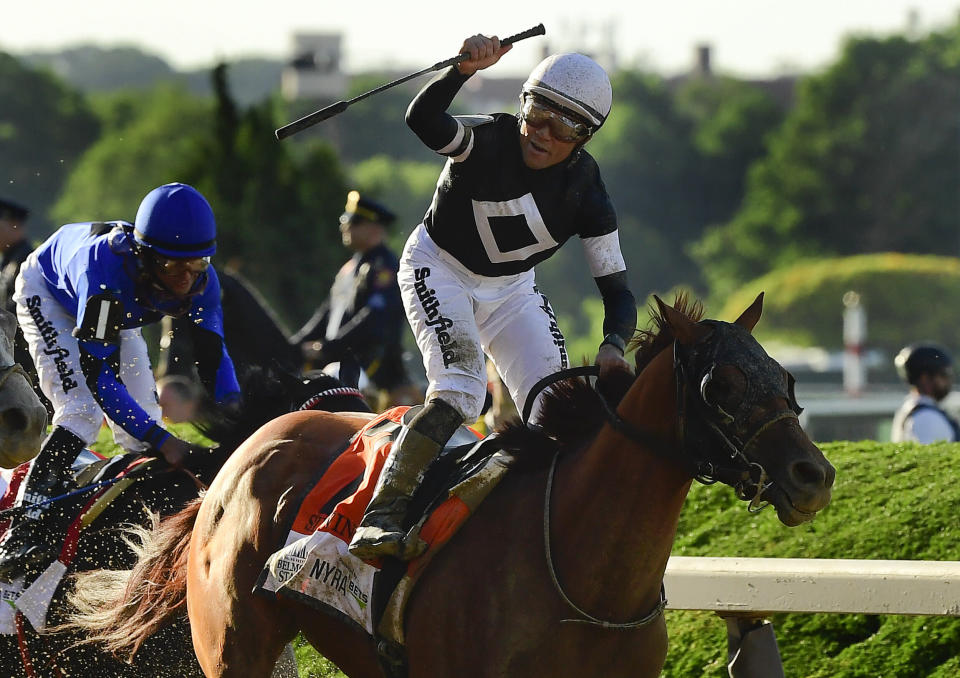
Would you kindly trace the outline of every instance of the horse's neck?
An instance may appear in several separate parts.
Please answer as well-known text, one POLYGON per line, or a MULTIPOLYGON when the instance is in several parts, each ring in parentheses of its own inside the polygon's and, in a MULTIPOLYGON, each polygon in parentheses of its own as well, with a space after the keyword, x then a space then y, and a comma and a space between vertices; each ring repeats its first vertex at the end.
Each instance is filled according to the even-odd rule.
MULTIPOLYGON (((573 600, 584 601, 584 609, 597 616, 592 610, 605 611, 620 622, 646 612, 656 600, 675 534, 680 511, 690 485, 690 479, 680 466, 632 441, 605 425, 590 447, 565 461, 557 478, 553 503, 554 552, 562 579, 570 585, 573 600)), ((670 351, 663 351, 648 365, 622 401, 617 412, 633 426, 665 442, 667 448, 678 452, 675 387, 670 351)))

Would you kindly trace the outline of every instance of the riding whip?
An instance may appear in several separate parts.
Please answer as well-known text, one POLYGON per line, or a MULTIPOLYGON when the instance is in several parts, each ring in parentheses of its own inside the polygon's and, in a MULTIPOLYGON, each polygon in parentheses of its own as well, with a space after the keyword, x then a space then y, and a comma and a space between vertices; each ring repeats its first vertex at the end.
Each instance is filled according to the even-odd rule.
MULTIPOLYGON (((324 108, 313 112, 297 120, 275 130, 276 139, 280 140, 343 112, 352 104, 378 93, 430 72, 438 71, 450 66, 456 65, 469 59, 469 54, 459 54, 459 55, 437 63, 431 66, 375 88, 348 100, 339 101, 324 108)), ((542 23, 532 28, 508 37, 500 41, 501 46, 509 45, 527 38, 545 34, 545 29, 542 23)))

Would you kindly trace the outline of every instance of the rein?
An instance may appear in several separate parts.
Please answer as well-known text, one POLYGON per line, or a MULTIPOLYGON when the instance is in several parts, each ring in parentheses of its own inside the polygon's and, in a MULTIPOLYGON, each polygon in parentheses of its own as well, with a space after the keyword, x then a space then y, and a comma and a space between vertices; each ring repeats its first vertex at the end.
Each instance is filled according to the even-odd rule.
POLYGON ((60 495, 55 496, 38 503, 18 506, 13 507, 0 511, 0 520, 26 512, 44 508, 58 502, 116 484, 122 480, 133 480, 137 481, 158 476, 164 473, 169 473, 179 471, 185 473, 201 491, 207 489, 206 485, 190 471, 185 468, 176 468, 167 466, 154 469, 149 472, 121 475, 78 488, 60 495))
MULTIPOLYGON (((561 623, 581 623, 613 630, 629 630, 649 625, 662 615, 667 603, 664 586, 661 584, 659 601, 650 612, 633 621, 620 623, 600 619, 591 615, 575 604, 565 592, 559 580, 553 561, 550 532, 550 509, 553 485, 559 454, 559 449, 554 455, 548 472, 544 499, 543 524, 545 557, 550 579, 561 598, 580 618, 560 619, 561 623)), ((600 366, 592 365, 567 369, 544 377, 532 387, 525 405, 522 420, 526 422, 536 398, 547 386, 562 380, 581 377, 599 376, 600 366)), ((629 438, 643 439, 646 444, 665 445, 659 438, 643 432, 622 419, 610 408, 606 400, 599 392, 595 391, 604 407, 611 425, 629 438)))
POLYGON ((124 476, 120 476, 97 482, 45 500, 34 504, 13 507, 0 511, 0 520, 7 518, 8 516, 17 515, 29 510, 44 508, 57 502, 115 484, 121 480, 124 476))
MULTIPOLYGON (((749 502, 748 511, 755 514, 768 504, 761 498, 773 485, 762 465, 749 460, 745 453, 761 434, 780 421, 787 419, 797 419, 800 411, 793 394, 793 377, 788 373, 786 397, 789 408, 778 411, 746 435, 743 442, 726 427, 737 424, 737 417, 726 412, 718 405, 711 403, 707 396, 707 387, 713 375, 721 338, 714 338, 706 348, 710 350, 709 363, 700 384, 698 406, 708 430, 727 452, 731 463, 718 463, 697 457, 690 451, 695 441, 698 449, 703 447, 703 441, 696 441, 687 416, 689 396, 687 373, 697 374, 693 364, 698 356, 695 350, 684 361, 677 340, 673 342, 675 379, 677 384, 678 424, 682 462, 692 477, 701 483, 710 484, 720 481, 731 486, 739 498, 749 502)), ((559 449, 553 457, 547 477, 544 504, 544 537, 545 557, 551 581, 561 598, 580 618, 562 619, 560 623, 583 623, 616 630, 628 630, 648 625, 662 615, 667 602, 662 583, 659 601, 650 612, 632 622, 616 623, 594 617, 576 605, 564 591, 555 570, 550 540, 550 508, 553 484, 559 455, 559 449)), ((620 435, 668 460, 677 460, 672 445, 661 437, 643 430, 622 418, 594 386, 594 391, 602 404, 608 424, 620 435)), ((551 384, 561 380, 599 375, 599 366, 585 366, 562 371, 549 375, 535 384, 527 398, 523 413, 523 422, 527 420, 534 401, 541 391, 551 384)), ((748 390, 756 385, 748 383, 748 390)))
POLYGON ((634 621, 622 623, 616 623, 594 617, 573 603, 564 591, 556 573, 553 561, 550 536, 550 508, 553 482, 555 475, 559 451, 553 457, 547 479, 544 504, 544 540, 546 560, 550 577, 556 590, 562 599, 581 618, 561 619, 561 623, 581 623, 614 630, 627 630, 649 625, 662 615, 667 603, 664 586, 661 584, 659 601, 649 613, 634 621))

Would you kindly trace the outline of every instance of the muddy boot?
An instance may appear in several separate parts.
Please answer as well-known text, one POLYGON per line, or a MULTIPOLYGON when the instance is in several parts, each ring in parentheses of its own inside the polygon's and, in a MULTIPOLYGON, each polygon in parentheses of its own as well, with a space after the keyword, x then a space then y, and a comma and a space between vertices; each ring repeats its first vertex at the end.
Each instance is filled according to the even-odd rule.
POLYGON ((10 528, 0 544, 0 580, 10 582, 22 575, 36 574, 57 556, 66 530, 72 517, 55 503, 47 506, 31 510, 29 506, 66 493, 77 488, 69 471, 71 464, 84 447, 84 441, 64 428, 56 427, 45 442, 24 482, 24 493, 21 507, 25 511, 14 518, 10 528))
POLYGON ((440 399, 434 399, 424 407, 402 431, 385 463, 372 498, 348 548, 351 554, 363 560, 369 560, 389 556, 408 561, 423 552, 423 544, 417 538, 413 544, 407 544, 407 531, 404 524, 410 500, 421 476, 462 422, 462 417, 455 409, 440 399))

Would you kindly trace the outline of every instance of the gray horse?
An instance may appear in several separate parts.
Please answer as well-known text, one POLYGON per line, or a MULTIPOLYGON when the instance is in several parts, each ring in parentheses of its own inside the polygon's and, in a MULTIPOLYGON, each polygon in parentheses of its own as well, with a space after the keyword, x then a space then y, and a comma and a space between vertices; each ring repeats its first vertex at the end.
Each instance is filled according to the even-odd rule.
POLYGON ((17 326, 16 317, 10 312, 0 307, 0 468, 13 468, 37 455, 46 431, 47 411, 32 386, 29 378, 21 366, 14 362, 14 338, 17 326))

